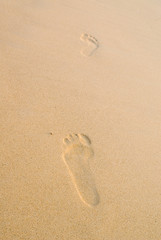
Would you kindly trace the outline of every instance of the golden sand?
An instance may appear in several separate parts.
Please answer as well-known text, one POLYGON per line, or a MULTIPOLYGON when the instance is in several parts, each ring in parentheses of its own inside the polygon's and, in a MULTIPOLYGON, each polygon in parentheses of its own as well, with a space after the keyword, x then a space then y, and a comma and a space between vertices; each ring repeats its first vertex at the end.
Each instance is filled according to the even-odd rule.
POLYGON ((77 1, 71 0, 15 0, 0 0, 0 9, 0 142, 0 239, 5 240, 135 240, 161 240, 161 67, 161 3, 157 0, 114 1, 96 0, 77 1), (72 139, 67 134, 84 134, 87 138, 72 139), (63 140, 71 146, 63 149, 63 140))

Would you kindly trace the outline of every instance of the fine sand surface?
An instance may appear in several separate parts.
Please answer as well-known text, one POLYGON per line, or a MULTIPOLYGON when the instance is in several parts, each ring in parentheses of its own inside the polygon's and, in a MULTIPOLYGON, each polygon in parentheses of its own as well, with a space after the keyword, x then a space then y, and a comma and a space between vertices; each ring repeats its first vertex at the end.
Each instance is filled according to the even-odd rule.
POLYGON ((161 235, 161 2, 157 0, 85 0, 0 0, 0 143, 0 239, 5 240, 161 240, 161 235))

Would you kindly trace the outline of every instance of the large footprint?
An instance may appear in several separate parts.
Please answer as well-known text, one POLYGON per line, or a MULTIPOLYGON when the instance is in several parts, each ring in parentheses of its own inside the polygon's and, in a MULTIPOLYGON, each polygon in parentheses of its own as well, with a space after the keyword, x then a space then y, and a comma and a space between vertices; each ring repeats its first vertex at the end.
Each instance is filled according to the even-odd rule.
POLYGON ((84 33, 80 36, 80 40, 86 43, 87 45, 87 47, 83 48, 81 51, 81 53, 82 55, 87 57, 92 55, 99 46, 98 40, 94 37, 86 33, 84 33))
POLYGON ((97 191, 91 171, 89 165, 89 160, 93 157, 94 153, 92 148, 90 139, 85 135, 81 134, 72 134, 70 135, 64 139, 64 151, 63 155, 64 161, 67 167, 78 194, 81 200, 87 205, 91 207, 96 206, 99 202, 99 195, 97 191))

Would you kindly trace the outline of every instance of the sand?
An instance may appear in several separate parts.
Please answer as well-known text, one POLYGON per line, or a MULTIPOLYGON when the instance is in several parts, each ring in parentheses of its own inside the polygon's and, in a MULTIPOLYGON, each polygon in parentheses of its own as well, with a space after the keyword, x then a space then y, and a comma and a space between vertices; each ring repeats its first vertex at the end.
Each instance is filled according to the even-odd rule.
POLYGON ((0 142, 0 239, 5 240, 125 240, 161 240, 161 69, 161 4, 159 0, 137 0, 133 1, 91 0, 82 1, 66 0, 0 0, 0 142), (69 139, 69 134, 78 134, 73 136, 86 136, 90 141, 73 140, 69 139), (69 145, 65 151, 63 145, 63 139, 69 145), (89 149, 94 153, 88 157, 89 149), (62 156, 68 164, 68 170, 62 156))

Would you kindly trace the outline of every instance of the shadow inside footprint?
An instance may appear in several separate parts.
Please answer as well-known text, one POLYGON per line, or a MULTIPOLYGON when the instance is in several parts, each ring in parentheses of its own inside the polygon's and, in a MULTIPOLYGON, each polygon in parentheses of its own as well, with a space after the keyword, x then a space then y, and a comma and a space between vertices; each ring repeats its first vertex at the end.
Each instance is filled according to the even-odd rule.
POLYGON ((88 45, 82 49, 81 52, 82 55, 87 57, 92 55, 96 50, 99 46, 98 40, 94 37, 86 33, 85 33, 80 36, 80 40, 86 43, 88 45))
POLYGON ((93 176, 90 169, 89 164, 89 160, 93 157, 94 153, 92 148, 90 139, 85 135, 81 134, 71 134, 64 139, 64 151, 63 155, 64 161, 67 167, 78 194, 81 200, 87 205, 91 207, 96 206, 99 202, 99 195, 96 188, 93 176))

